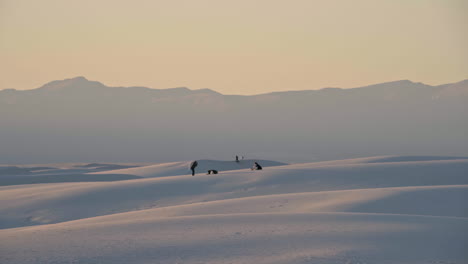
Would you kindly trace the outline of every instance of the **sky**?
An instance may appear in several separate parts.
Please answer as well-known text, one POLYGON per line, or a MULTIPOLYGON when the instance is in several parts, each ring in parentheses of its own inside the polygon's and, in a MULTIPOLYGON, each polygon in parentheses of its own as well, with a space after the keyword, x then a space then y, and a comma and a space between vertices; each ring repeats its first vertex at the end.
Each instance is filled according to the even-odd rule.
POLYGON ((0 88, 34 89, 50 81, 81 76, 112 86, 143 86, 157 88, 188 87, 192 89, 209 88, 225 94, 256 94, 277 91, 319 89, 325 87, 349 88, 389 81, 406 79, 433 85, 460 81, 468 77, 468 0, 206 0, 40 0, 0 0, 0 88))

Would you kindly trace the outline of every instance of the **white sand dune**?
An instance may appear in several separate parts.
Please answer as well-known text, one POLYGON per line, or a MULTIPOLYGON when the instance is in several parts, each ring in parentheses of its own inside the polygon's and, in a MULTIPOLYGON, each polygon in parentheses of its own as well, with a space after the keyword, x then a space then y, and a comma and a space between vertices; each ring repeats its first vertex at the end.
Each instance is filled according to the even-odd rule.
POLYGON ((215 175, 179 176, 152 178, 113 182, 67 183, 11 186, 0 187, 0 200, 4 201, 0 206, 0 227, 17 227, 38 224, 54 223, 115 213, 145 209, 228 199, 266 195, 325 191, 415 186, 468 185, 468 160, 443 160, 405 163, 378 163, 348 164, 332 166, 317 166, 313 163, 282 166, 267 168, 262 171, 238 170, 215 175))
POLYGON ((343 263, 467 263, 466 246, 468 239, 463 231, 468 229, 468 220, 464 218, 427 217, 400 215, 336 213, 292 214, 251 214, 217 215, 167 218, 140 217, 133 215, 124 216, 118 215, 101 217, 50 225, 0 231, 2 243, 0 260, 4 263, 144 263, 315 263, 322 264, 343 263))
MULTIPOLYGON (((468 226, 468 159, 445 157, 398 157, 392 156, 267 167, 262 171, 243 169, 227 171, 227 164, 219 175, 174 176, 170 175, 187 168, 185 163, 178 163, 123 169, 127 173, 149 178, 109 182, 90 182, 31 184, 0 187, 0 263, 324 263, 468 263, 468 255, 466 251, 468 226)), ((118 174, 115 170, 106 173, 118 174)))
POLYGON ((0 166, 0 186, 27 184, 46 183, 76 182, 114 181, 141 178, 141 177, 134 175, 116 174, 94 175, 88 173, 93 172, 114 170, 142 166, 145 164, 104 164, 100 163, 80 164, 70 163, 72 164, 48 164, 36 165, 6 166, 0 166))
MULTIPOLYGON (((189 168, 191 161, 186 161, 184 162, 178 162, 164 163, 153 165, 133 168, 113 170, 91 173, 89 174, 118 174, 133 175, 143 177, 163 177, 181 175, 187 175, 191 173, 189 168)), ((208 170, 217 170, 220 172, 235 170, 246 169, 253 167, 253 163, 256 161, 264 167, 287 165, 286 163, 264 160, 240 160, 239 162, 231 161, 205 160, 198 160, 198 165, 196 168, 196 174, 206 174, 208 170)))
POLYGON ((316 212, 344 212, 401 214, 458 217, 468 217, 467 206, 462 202, 468 198, 468 185, 460 185, 458 186, 438 186, 381 188, 338 191, 317 192, 258 196, 198 203, 176 206, 172 206, 146 210, 146 214, 150 214, 154 217, 164 217, 185 216, 219 214, 256 213, 293 213, 316 212))
POLYGON ((334 166, 339 165, 353 164, 372 163, 386 163, 397 162, 401 164, 403 162, 424 162, 422 161, 431 162, 441 161, 460 160, 464 160, 468 159, 468 157, 444 156, 412 156, 390 155, 385 156, 379 156, 358 158, 338 160, 326 161, 316 162, 310 163, 294 164, 297 166, 303 165, 308 166, 314 165, 315 167, 320 166, 326 166, 330 165, 334 166))

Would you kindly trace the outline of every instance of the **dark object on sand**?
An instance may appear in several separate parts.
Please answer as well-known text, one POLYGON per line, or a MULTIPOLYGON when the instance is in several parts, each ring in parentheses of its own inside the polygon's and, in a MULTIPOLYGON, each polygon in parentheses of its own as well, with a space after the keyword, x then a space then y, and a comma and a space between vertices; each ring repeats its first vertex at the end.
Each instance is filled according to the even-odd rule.
POLYGON ((192 172, 192 176, 196 175, 195 174, 195 169, 198 165, 198 162, 197 161, 193 161, 190 165, 190 169, 192 172))
POLYGON ((207 175, 212 174, 218 174, 218 171, 216 170, 208 170, 207 175))
POLYGON ((255 170, 262 170, 262 166, 261 166, 256 162, 254 162, 254 166, 250 169, 255 170))

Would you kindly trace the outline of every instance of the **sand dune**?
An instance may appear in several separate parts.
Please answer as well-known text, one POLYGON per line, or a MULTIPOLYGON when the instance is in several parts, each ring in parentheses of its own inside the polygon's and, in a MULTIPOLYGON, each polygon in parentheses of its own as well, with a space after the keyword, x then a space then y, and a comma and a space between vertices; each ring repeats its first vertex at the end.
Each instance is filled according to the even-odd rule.
MULTIPOLYGON (((65 183, 12 186, 0 187, 0 198, 3 202, 0 206, 0 226, 4 228, 41 224, 54 223, 115 213, 159 207, 173 206, 200 202, 266 195, 325 191, 417 186, 460 185, 468 184, 468 160, 442 160, 405 163, 369 163, 328 166, 318 166, 314 163, 271 167, 261 171, 240 170, 225 172, 217 175, 177 176, 151 178, 113 182, 65 183)), ((150 167, 154 172, 156 167, 150 167)), ((106 175, 95 175, 101 177, 106 175)))
POLYGON ((154 217, 162 217, 185 216, 219 214, 258 213, 293 213, 316 212, 344 212, 401 214, 458 217, 468 217, 468 210, 463 202, 468 196, 468 184, 458 186, 438 186, 382 188, 336 191, 258 196, 190 204, 186 205, 172 206, 146 210, 144 214, 150 214, 154 217))
POLYGON ((92 172, 105 171, 143 166, 139 164, 105 164, 93 163, 91 164, 50 164, 39 166, 35 165, 33 166, 0 166, 0 186, 14 185, 27 184, 46 183, 75 182, 89 182, 112 181, 124 180, 140 178, 139 176, 133 175, 126 175, 121 173, 115 174, 106 173, 106 175, 93 175, 88 173, 92 172))
POLYGON ((464 234, 468 228, 468 209, 465 202, 468 195, 468 159, 447 157, 404 157, 388 156, 347 160, 266 167, 263 171, 252 171, 248 169, 228 170, 232 166, 240 166, 234 162, 205 161, 205 166, 224 165, 219 175, 176 175, 187 170, 185 162, 147 166, 87 174, 91 177, 132 174, 143 178, 121 181, 29 184, 0 187, 0 241, 0 263, 324 263, 467 263, 468 256, 463 249, 468 240, 464 234))
MULTIPOLYGON (((181 175, 187 175, 191 173, 189 168, 191 161, 186 161, 184 162, 179 162, 165 163, 153 165, 134 168, 113 170, 98 172, 91 174, 118 174, 133 175, 143 177, 163 177, 181 175)), ((195 171, 199 174, 206 174, 208 170, 217 170, 220 172, 244 169, 250 169, 255 161, 259 162, 264 167, 287 165, 286 163, 276 162, 277 161, 257 160, 240 160, 239 162, 231 161, 203 160, 199 160, 195 171)))
POLYGON ((465 248, 468 241, 466 234, 459 230, 468 230, 468 220, 464 218, 450 218, 373 214, 344 214, 340 213, 292 214, 251 214, 217 215, 165 218, 141 217, 143 218, 109 216, 57 224, 19 229, 8 229, 0 231, 2 242, 0 259, 2 263, 191 263, 315 263, 321 264, 340 263, 466 263, 467 258, 465 248))

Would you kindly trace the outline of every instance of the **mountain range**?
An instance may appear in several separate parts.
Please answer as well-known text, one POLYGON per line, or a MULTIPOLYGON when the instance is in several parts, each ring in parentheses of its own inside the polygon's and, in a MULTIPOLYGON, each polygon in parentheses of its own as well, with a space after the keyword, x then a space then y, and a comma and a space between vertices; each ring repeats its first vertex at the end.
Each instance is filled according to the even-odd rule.
POLYGON ((99 82, 90 81, 83 77, 54 81, 32 90, 6 89, 0 91, 0 164, 68 162, 163 162, 209 158, 232 159, 236 154, 252 159, 275 159, 287 162, 300 162, 382 155, 437 155, 468 156, 468 79, 457 83, 434 86, 403 80, 350 89, 330 88, 314 90, 277 92, 250 96, 234 95, 224 95, 209 89, 191 90, 184 87, 168 89, 154 89, 143 87, 109 87, 99 82))

